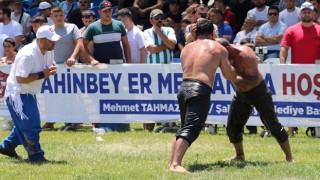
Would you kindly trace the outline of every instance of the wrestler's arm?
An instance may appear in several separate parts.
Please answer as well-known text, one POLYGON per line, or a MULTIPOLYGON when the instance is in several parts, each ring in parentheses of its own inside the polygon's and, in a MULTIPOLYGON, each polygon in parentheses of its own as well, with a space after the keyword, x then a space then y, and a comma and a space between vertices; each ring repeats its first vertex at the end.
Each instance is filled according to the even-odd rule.
POLYGON ((235 68, 231 65, 228 59, 228 53, 226 49, 224 48, 220 48, 222 49, 221 52, 221 57, 220 64, 219 66, 224 77, 228 80, 234 80, 236 77, 236 72, 235 68))

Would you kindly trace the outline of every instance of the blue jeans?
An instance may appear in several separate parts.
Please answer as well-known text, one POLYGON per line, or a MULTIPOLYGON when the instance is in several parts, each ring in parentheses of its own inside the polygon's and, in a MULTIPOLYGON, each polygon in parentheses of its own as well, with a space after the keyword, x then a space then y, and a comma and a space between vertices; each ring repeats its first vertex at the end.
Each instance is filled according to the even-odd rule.
POLYGON ((28 153, 28 158, 32 161, 40 159, 44 156, 44 151, 42 150, 39 142, 40 138, 41 126, 40 115, 39 110, 37 104, 36 96, 28 94, 21 94, 20 96, 23 103, 23 112, 29 119, 21 119, 20 115, 15 112, 13 108, 13 105, 9 103, 9 98, 6 99, 7 105, 13 121, 14 123, 13 129, 12 129, 10 134, 3 141, 1 145, 5 149, 11 150, 16 148, 17 146, 22 144, 28 153))

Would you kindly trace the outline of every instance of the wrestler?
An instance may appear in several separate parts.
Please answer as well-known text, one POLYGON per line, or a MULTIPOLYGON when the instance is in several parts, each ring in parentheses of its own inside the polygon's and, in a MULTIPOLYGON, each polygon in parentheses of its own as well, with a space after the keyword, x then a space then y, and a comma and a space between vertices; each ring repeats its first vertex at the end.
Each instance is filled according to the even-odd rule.
POLYGON ((197 139, 201 130, 204 126, 209 111, 210 103, 210 97, 212 92, 212 88, 216 70, 219 66, 225 79, 231 79, 236 77, 235 70, 230 64, 227 58, 229 53, 218 43, 212 40, 213 34, 213 24, 208 20, 204 19, 204 20, 197 22, 196 35, 197 40, 187 45, 181 52, 181 62, 183 73, 183 80, 177 96, 178 98, 180 110, 181 126, 177 133, 172 145, 172 150, 169 161, 169 170, 177 172, 186 173, 188 172, 181 164, 184 155, 189 146, 197 139))
POLYGON ((258 68, 258 61, 254 52, 250 47, 244 46, 230 45, 228 41, 222 38, 214 39, 223 45, 227 50, 229 54, 229 60, 231 64, 237 71, 237 78, 232 80, 233 83, 236 89, 236 93, 233 98, 232 101, 228 118, 227 128, 227 132, 230 141, 234 146, 236 153, 236 155, 229 160, 245 160, 245 156, 243 148, 243 140, 242 135, 244 131, 244 127, 253 110, 254 106, 259 113, 260 118, 265 127, 266 127, 277 140, 286 156, 286 161, 293 162, 293 157, 291 151, 287 132, 278 120, 274 109, 274 105, 272 99, 272 94, 268 88, 258 68))

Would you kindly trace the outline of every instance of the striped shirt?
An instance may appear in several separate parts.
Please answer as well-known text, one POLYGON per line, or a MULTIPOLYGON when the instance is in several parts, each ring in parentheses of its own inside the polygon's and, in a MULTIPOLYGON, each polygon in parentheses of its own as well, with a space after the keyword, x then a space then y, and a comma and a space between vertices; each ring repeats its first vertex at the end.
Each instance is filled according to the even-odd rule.
POLYGON ((93 55, 95 59, 99 61, 100 63, 104 63, 108 64, 110 63, 110 59, 124 59, 122 46, 121 45, 121 39, 122 37, 127 35, 126 32, 124 25, 119 21, 115 20, 112 20, 112 23, 108 25, 104 25, 99 22, 101 21, 97 21, 89 25, 84 34, 83 38, 88 40, 89 41, 93 41, 94 45, 94 51, 93 55))
MULTIPOLYGON (((149 51, 147 49, 147 56, 146 63, 149 64, 167 64, 172 62, 173 57, 173 53, 169 48, 165 49, 165 50, 155 54, 153 54, 149 51)), ((145 30, 144 33, 145 46, 146 48, 150 45, 159 45, 163 44, 163 42, 159 36, 154 32, 153 27, 152 28, 145 30)), ((175 41, 175 43, 177 42, 174 30, 170 27, 161 27, 161 31, 170 39, 175 41)))

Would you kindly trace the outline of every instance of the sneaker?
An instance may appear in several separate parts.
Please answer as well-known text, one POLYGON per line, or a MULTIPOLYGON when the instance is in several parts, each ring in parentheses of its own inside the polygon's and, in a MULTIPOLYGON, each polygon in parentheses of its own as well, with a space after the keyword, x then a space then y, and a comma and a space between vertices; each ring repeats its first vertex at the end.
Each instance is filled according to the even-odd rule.
POLYGON ((4 149, 1 145, 0 148, 0 154, 2 154, 8 156, 12 158, 21 159, 21 155, 20 157, 13 148, 13 150, 8 150, 4 149))

